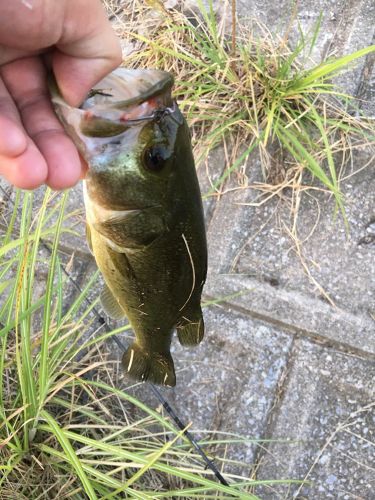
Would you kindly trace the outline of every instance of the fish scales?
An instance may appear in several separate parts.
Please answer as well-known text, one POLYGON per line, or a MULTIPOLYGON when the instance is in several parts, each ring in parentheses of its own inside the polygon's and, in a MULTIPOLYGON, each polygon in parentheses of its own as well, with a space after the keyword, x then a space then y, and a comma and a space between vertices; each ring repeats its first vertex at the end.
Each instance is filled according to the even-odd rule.
POLYGON ((200 302, 207 269, 207 249, 201 198, 191 146, 190 133, 184 118, 171 97, 172 77, 167 73, 156 70, 131 70, 119 69, 97 84, 81 107, 73 108, 66 104, 56 89, 52 87, 52 99, 58 115, 89 166, 84 186, 88 243, 106 283, 102 298, 103 307, 109 315, 117 319, 127 316, 135 334, 135 341, 123 355, 123 367, 130 377, 163 385, 174 386, 176 381, 173 362, 170 352, 173 331, 177 330, 178 339, 182 345, 196 345, 203 339, 204 325, 200 302))

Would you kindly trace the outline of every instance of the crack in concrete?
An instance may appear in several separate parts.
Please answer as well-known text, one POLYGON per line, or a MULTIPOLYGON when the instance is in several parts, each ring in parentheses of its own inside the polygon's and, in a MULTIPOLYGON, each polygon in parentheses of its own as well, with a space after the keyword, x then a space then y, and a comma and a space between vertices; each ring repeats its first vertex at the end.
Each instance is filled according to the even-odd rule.
MULTIPOLYGON (((315 344, 324 345, 325 347, 335 349, 346 354, 356 355, 362 359, 375 360, 375 355, 366 351, 336 340, 328 339, 316 333, 276 319, 230 302, 223 301, 215 305, 225 310, 230 309, 255 319, 257 319, 269 324, 283 329, 286 333, 290 333, 295 337, 305 337, 313 343, 315 344)), ((214 298, 206 295, 205 294, 204 299, 210 301, 214 300, 214 298)))

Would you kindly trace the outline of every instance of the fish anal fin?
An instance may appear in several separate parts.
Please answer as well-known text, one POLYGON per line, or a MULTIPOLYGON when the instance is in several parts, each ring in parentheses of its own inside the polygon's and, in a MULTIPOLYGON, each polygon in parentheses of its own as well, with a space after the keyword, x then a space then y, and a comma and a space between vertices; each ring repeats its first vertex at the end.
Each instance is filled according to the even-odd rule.
POLYGON ((108 315, 112 318, 117 320, 121 319, 125 317, 125 313, 114 296, 110 290, 107 285, 105 285, 100 297, 103 308, 108 315))
POLYGON ((126 374, 132 378, 139 381, 148 381, 159 385, 172 387, 175 386, 176 382, 173 360, 169 352, 149 352, 143 349, 135 342, 134 342, 123 355, 122 364, 126 374))
POLYGON ((201 312, 199 317, 195 319, 191 319, 188 317, 183 317, 177 326, 177 333, 180 344, 184 346, 191 346, 198 345, 202 341, 204 334, 204 321, 201 312))

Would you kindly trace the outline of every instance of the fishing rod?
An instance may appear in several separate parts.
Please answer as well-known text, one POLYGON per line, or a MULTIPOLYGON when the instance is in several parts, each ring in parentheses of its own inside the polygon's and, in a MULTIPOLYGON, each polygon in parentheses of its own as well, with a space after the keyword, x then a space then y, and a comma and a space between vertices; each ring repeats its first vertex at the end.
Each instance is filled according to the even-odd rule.
MULTIPOLYGON (((165 410, 194 448, 204 461, 207 467, 213 472, 215 476, 222 485, 229 486, 229 484, 218 469, 215 464, 207 455, 192 434, 187 430, 186 426, 171 406, 168 401, 156 386, 152 383, 148 383, 153 393, 162 405, 165 410)), ((100 325, 105 328, 108 333, 112 330, 105 317, 94 307, 91 310, 94 314, 100 325)), ((82 289, 76 281, 61 263, 59 267, 79 293, 82 293, 82 289)), ((125 346, 117 335, 113 335, 112 337, 115 342, 122 351, 126 351, 125 346)), ((14 203, 7 191, 0 185, 1 190, 7 199, 14 207, 14 203)), ((52 251, 49 245, 41 238, 41 244, 46 251, 51 255, 52 251)), ((91 303, 87 297, 84 298, 85 302, 91 306, 91 303)))

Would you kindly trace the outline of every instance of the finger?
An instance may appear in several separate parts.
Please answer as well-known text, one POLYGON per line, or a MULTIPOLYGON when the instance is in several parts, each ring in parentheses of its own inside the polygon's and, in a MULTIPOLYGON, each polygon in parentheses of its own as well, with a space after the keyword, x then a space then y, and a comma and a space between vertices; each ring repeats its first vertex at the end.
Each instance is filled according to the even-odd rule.
POLYGON ((24 0, 18 1, 0 0, 1 15, 0 18, 0 33, 1 43, 5 46, 14 49, 32 51, 44 49, 53 45, 57 42, 61 35, 63 29, 64 19, 64 14, 67 4, 82 0, 24 0))
POLYGON ((15 59, 19 56, 30 55, 31 51, 43 51, 49 47, 57 47, 53 57, 53 67, 57 81, 64 97, 70 104, 75 105, 79 104, 91 87, 113 69, 121 63, 121 49, 119 41, 116 37, 107 18, 100 0, 67 0, 56 2, 56 0, 39 0, 35 2, 15 2, 8 2, 0 0, 1 5, 0 28, 0 37, 2 45, 0 49, 0 65, 15 59))
POLYGON ((9 182, 20 188, 27 189, 32 189, 42 184, 45 180, 47 176, 47 166, 42 156, 30 139, 28 138, 24 129, 16 106, 1 78, 0 79, 0 174, 6 178, 9 182))
POLYGON ((47 163, 48 170, 46 182, 52 189, 64 189, 72 186, 78 182, 82 172, 81 162, 76 148, 71 140, 65 133, 53 110, 48 93, 46 79, 46 72, 40 57, 32 57, 6 64, 1 70, 2 77, 19 110, 24 127, 30 137, 37 147, 47 163))
MULTIPOLYGON (((0 44, 0 65, 5 64, 14 60, 19 59, 23 57, 28 57, 33 55, 37 55, 40 51, 33 51, 26 49, 19 49, 2 44, 0 44)), ((2 33, 0 30, 0 38, 3 43, 2 37, 2 33)))
POLYGON ((92 86, 121 63, 122 56, 120 43, 115 35, 107 18, 104 9, 99 0, 78 0, 74 2, 66 2, 65 20, 61 37, 56 45, 58 50, 53 53, 52 62, 54 73, 60 89, 65 99, 72 105, 78 105, 83 99, 92 86))
POLYGON ((12 157, 17 156, 25 151, 27 143, 26 135, 23 129, 18 111, 13 101, 2 80, 0 78, 0 154, 3 155, 12 157))
POLYGON ((47 176, 47 166, 42 156, 39 151, 31 141, 25 152, 19 156, 11 158, 0 154, 0 175, 4 177, 8 182, 21 189, 30 190, 34 189, 45 183, 47 176))

